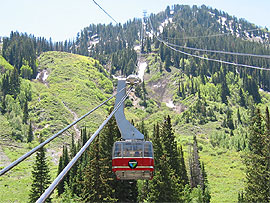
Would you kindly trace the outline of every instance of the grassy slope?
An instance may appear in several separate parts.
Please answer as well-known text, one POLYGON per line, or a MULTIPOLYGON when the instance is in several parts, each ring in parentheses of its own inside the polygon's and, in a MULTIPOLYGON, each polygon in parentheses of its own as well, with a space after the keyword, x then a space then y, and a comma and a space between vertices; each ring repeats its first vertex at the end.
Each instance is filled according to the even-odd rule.
MULTIPOLYGON (((188 157, 189 145, 192 141, 193 135, 197 135, 198 142, 201 147, 200 158, 205 164, 206 171, 208 175, 209 185, 212 198, 210 202, 237 202, 238 192, 243 189, 244 179, 244 167, 239 152, 237 152, 233 149, 225 149, 217 147, 214 148, 210 143, 210 133, 217 132, 220 130, 220 124, 223 117, 217 113, 218 121, 214 122, 210 122, 204 125, 201 125, 189 123, 187 124, 180 121, 180 111, 176 112, 166 106, 164 102, 169 98, 173 99, 173 96, 177 88, 175 78, 180 76, 180 70, 172 67, 170 72, 164 71, 160 74, 159 69, 159 62, 155 62, 154 56, 148 56, 147 60, 150 67, 150 74, 145 74, 145 79, 146 85, 150 98, 153 98, 157 102, 161 102, 161 108, 155 110, 150 116, 144 117, 146 125, 151 133, 153 124, 158 121, 162 121, 164 116, 170 114, 172 118, 172 122, 174 126, 177 142, 184 146, 184 150, 186 163, 188 170, 188 157), (156 85, 158 86, 162 85, 166 87, 166 91, 161 92, 159 88, 152 88, 156 85)), ((185 109, 193 103, 193 98, 190 98, 185 101, 184 105, 180 103, 176 104, 183 109, 185 109)))
MULTIPOLYGON (((101 73, 94 66, 102 69, 94 60, 86 57, 66 53, 54 52, 47 52, 40 56, 39 61, 39 65, 40 71, 46 69, 49 74, 46 85, 36 80, 32 82, 33 96, 33 100, 30 104, 30 116, 34 124, 36 134, 43 134, 43 136, 49 136, 61 129, 73 120, 73 116, 69 110, 75 111, 79 117, 84 114, 99 103, 112 92, 112 83, 101 73), (63 101, 68 108, 64 106, 63 101)), ((149 96, 160 105, 160 109, 154 105, 151 109, 151 113, 147 112, 140 107, 138 108, 131 107, 126 109, 126 115, 129 120, 133 119, 137 123, 144 119, 148 132, 152 131, 154 123, 162 121, 164 116, 171 115, 178 143, 184 145, 185 157, 187 163, 188 157, 189 143, 192 142, 192 137, 195 133, 198 137, 199 145, 201 149, 200 154, 201 159, 205 164, 209 182, 212 198, 212 202, 237 202, 237 193, 243 188, 244 168, 240 158, 240 153, 233 150, 225 149, 217 147, 215 149, 209 142, 210 138, 210 134, 219 130, 222 116, 218 114, 218 121, 208 123, 204 125, 197 125, 183 123, 180 119, 180 113, 174 111, 166 106, 165 101, 161 98, 173 98, 175 91, 175 79, 179 74, 179 70, 173 68, 170 73, 165 71, 160 74, 158 63, 155 63, 153 55, 147 58, 150 65, 150 74, 145 75, 145 81, 149 96), (156 92, 152 87, 155 85, 164 85, 166 91, 156 92), (165 84, 164 81, 170 81, 165 84)), ((20 202, 26 202, 31 182, 30 177, 31 166, 34 159, 33 157, 27 161, 22 163, 10 172, 8 176, 4 176, 0 178, 0 201, 4 202, 20 200, 20 202), (12 195, 16 191, 16 196, 12 195), (1 191, 7 191, 5 194, 1 191)), ((66 133, 48 145, 50 159, 55 161, 59 155, 62 142, 70 143, 69 137, 70 133, 66 133)), ((10 146, 6 147, 4 151, 10 161, 13 161, 37 143, 30 145, 17 143, 17 147, 10 146)), ((93 115, 87 120, 81 122, 80 126, 88 126, 93 131, 105 116, 106 111, 103 109, 93 115)), ((5 117, 0 117, 1 121, 1 131, 8 131, 8 122, 5 117)), ((55 177, 56 173, 57 165, 51 161, 52 177, 55 177)), ((185 100, 185 105, 181 107, 184 109, 194 101, 192 97, 185 100)), ((264 94, 264 100, 269 102, 269 95, 264 94)), ((72 128, 69 132, 75 132, 72 128)))
MULTIPOLYGON (((30 115, 35 131, 36 137, 42 134, 45 138, 57 132, 75 119, 71 113, 70 110, 76 113, 78 117, 86 113, 106 98, 112 93, 112 82, 100 72, 105 70, 94 60, 90 58, 82 56, 58 52, 46 52, 39 57, 39 70, 47 70, 49 74, 46 84, 36 80, 31 81, 33 93, 33 98, 29 105, 30 115)), ((31 173, 34 156, 18 165, 7 174, 0 178, 0 202, 27 202, 28 196, 31 186, 31 173)), ((56 176, 57 170, 57 163, 61 150, 63 142, 67 144, 71 144, 71 133, 75 133, 74 129, 70 129, 69 132, 65 133, 47 145, 47 149, 50 162, 52 180, 56 176)), ((8 140, 0 143, 7 160, 12 162, 38 144, 36 140, 33 144, 15 143, 11 144, 8 140)), ((93 133, 97 126, 103 121, 107 114, 106 106, 95 112, 88 118, 80 122, 79 126, 87 126, 93 133)), ((5 139, 9 133, 9 128, 8 121, 4 116, 0 116, 0 134, 0 138, 5 139)), ((8 165, 0 161, 1 167, 8 165)))

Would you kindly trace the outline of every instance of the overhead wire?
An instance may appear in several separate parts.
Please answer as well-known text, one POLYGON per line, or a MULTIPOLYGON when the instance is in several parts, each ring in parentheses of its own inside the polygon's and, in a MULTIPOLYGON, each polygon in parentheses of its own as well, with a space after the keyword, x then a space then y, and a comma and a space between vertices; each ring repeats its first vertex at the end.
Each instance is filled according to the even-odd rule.
POLYGON ((167 42, 165 42, 169 45, 175 47, 177 47, 185 49, 198 51, 203 52, 216 53, 232 55, 244 56, 257 57, 270 59, 270 55, 259 55, 246 53, 232 52, 223 51, 215 50, 211 50, 205 49, 195 48, 184 46, 174 44, 167 42))
POLYGON ((107 15, 117 24, 119 23, 104 9, 94 0, 92 1, 107 15))
MULTIPOLYGON (((206 38, 215 37, 227 35, 233 35, 233 33, 229 32, 227 33, 221 33, 209 35, 198 36, 194 36, 181 38, 163 37, 166 39, 171 39, 184 40, 193 39, 202 38, 206 38)), ((239 33, 247 32, 251 32, 256 31, 261 29, 259 28, 254 29, 246 30, 238 32, 239 33)))
POLYGON ((155 31, 152 25, 151 19, 149 18, 148 17, 150 25, 153 32, 153 34, 156 38, 157 40, 161 42, 166 46, 171 49, 175 51, 183 54, 186 55, 193 57, 198 58, 209 61, 212 61, 224 64, 238 66, 243 67, 250 68, 254 69, 267 70, 269 71, 270 69, 261 67, 253 66, 244 64, 240 64, 232 62, 229 62, 221 60, 209 58, 202 56, 200 56, 188 53, 177 49, 171 46, 165 41, 159 38, 155 33, 155 31))
POLYGON ((100 107, 102 106, 114 97, 125 89, 125 87, 118 92, 114 94, 110 97, 94 108, 87 113, 82 116, 78 119, 70 124, 66 127, 55 134, 37 146, 10 164, 0 171, 0 176, 4 175, 7 172, 24 160, 30 156, 38 150, 53 140, 61 134, 83 119, 96 110, 100 107))
POLYGON ((77 161, 89 146, 102 129, 115 113, 126 99, 131 91, 132 89, 132 87, 130 87, 125 96, 121 99, 117 105, 108 117, 99 127, 96 131, 89 139, 76 155, 73 158, 52 183, 40 197, 36 202, 37 203, 43 203, 51 194, 60 182, 62 180, 72 167, 77 161))
MULTIPOLYGON (((120 24, 106 11, 104 10, 106 9, 104 9, 94 0, 93 1, 107 16, 108 14, 108 18, 109 16, 116 24, 120 24)), ((141 62, 140 63, 141 51, 140 52, 139 59, 137 65, 136 63, 137 69, 139 67, 141 62)), ((140 40, 140 47, 142 47, 142 43, 141 45, 142 42, 140 40)), ((143 23, 142 21, 142 25, 143 27, 143 23)))

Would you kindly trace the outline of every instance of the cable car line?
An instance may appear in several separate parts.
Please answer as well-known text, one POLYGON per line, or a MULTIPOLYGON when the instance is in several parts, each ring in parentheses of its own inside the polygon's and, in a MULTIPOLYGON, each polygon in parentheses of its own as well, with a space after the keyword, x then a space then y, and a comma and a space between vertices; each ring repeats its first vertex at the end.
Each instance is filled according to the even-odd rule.
POLYGON ((201 56, 195 55, 181 51, 174 48, 163 42, 166 46, 175 51, 186 55, 202 59, 210 61, 218 62, 224 64, 238 66, 249 68, 256 69, 264 70, 268 70, 269 71, 270 69, 266 68, 265 68, 254 66, 244 64, 240 64, 232 62, 229 62, 221 60, 216 59, 208 58, 201 56))
POLYGON ((73 158, 68 164, 61 172, 53 182, 40 197, 36 202, 37 203, 43 203, 51 194, 60 182, 62 180, 72 167, 77 161, 89 146, 95 138, 103 128, 106 124, 116 112, 122 104, 125 101, 132 89, 132 87, 131 86, 128 90, 128 91, 126 94, 117 105, 108 117, 99 127, 96 131, 89 139, 76 155, 73 158))
POLYGON ((119 23, 107 12, 94 0, 92 1, 107 15, 117 24, 119 23))
POLYGON ((123 88, 118 92, 114 94, 99 105, 94 108, 84 115, 82 116, 78 119, 70 124, 66 127, 55 134, 51 137, 46 140, 42 143, 40 144, 36 147, 31 150, 19 158, 6 167, 0 171, 0 176, 4 175, 7 172, 24 160, 30 156, 34 153, 39 149, 47 144, 53 140, 61 134, 70 128, 81 120, 83 119, 96 110, 100 107, 102 106, 114 97, 124 90, 126 88, 123 88))
POLYGON ((148 18, 149 20, 149 22, 154 34, 153 34, 156 38, 159 41, 169 48, 177 52, 181 53, 185 55, 191 56, 197 58, 204 59, 202 60, 212 61, 224 64, 238 66, 249 68, 256 69, 264 70, 268 70, 269 71, 270 69, 261 67, 254 66, 250 65, 234 63, 235 62, 229 62, 221 60, 211 58, 207 58, 205 57, 192 54, 179 50, 171 46, 165 41, 161 39, 155 34, 150 18, 148 18))
MULTIPOLYGON (((210 35, 199 36, 187 37, 182 38, 178 38, 164 37, 167 39, 171 39, 184 40, 193 39, 202 38, 206 38, 215 37, 227 35, 232 35, 234 34, 229 32, 227 33, 222 33, 210 35)), ((237 33, 237 34, 245 32, 251 32, 256 31, 261 29, 259 28, 255 29, 253 29, 241 31, 237 33)))
POLYGON ((260 55, 244 53, 232 52, 223 51, 215 50, 211 50, 205 49, 195 48, 184 46, 174 44, 167 42, 165 42, 169 45, 175 47, 177 47, 185 49, 198 51, 205 52, 215 53, 226 54, 232 55, 245 56, 257 57, 270 59, 270 55, 260 55))

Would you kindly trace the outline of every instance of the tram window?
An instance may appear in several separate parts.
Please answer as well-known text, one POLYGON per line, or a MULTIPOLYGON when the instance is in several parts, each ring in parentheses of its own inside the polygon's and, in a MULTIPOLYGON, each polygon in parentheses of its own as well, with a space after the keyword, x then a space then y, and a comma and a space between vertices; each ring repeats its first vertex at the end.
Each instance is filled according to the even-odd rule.
POLYGON ((123 156, 126 157, 132 157, 132 143, 124 143, 123 150, 123 156))
POLYGON ((123 143, 123 156, 126 157, 142 157, 143 147, 142 143, 123 143))
POLYGON ((133 144, 134 157, 142 157, 143 146, 142 143, 137 143, 133 144))
POLYGON ((150 143, 145 143, 144 148, 144 157, 153 157, 152 146, 150 143))
POLYGON ((121 157, 121 153, 122 143, 116 143, 115 146, 114 157, 121 157))

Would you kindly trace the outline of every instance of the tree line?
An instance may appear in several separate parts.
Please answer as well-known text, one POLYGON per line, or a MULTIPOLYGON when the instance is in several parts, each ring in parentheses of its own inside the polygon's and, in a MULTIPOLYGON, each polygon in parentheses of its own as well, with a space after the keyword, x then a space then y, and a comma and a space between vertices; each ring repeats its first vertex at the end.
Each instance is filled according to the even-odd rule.
MULTIPOLYGON (((73 167, 58 186, 57 191, 58 197, 63 201, 77 202, 75 201, 92 202, 140 202, 144 201, 153 202, 162 202, 166 201, 173 202, 188 202, 192 201, 209 202, 211 197, 208 187, 207 175, 205 171, 204 164, 200 162, 197 142, 195 136, 193 144, 190 145, 191 149, 189 156, 190 175, 189 176, 184 157, 184 153, 181 145, 176 142, 174 132, 172 128, 170 116, 167 116, 163 122, 155 124, 153 133, 150 137, 153 143, 155 158, 155 169, 154 176, 152 180, 137 181, 117 180, 115 175, 112 171, 112 148, 115 141, 120 139, 120 134, 115 119, 111 119, 90 147, 73 167)), ((35 202, 48 186, 51 180, 48 167, 48 162, 45 156, 45 150, 43 147, 37 154, 32 174, 33 180, 29 197, 30 202, 35 202)), ((77 144, 72 136, 72 142, 69 148, 63 145, 63 152, 60 158, 58 168, 58 175, 90 137, 85 127, 81 131, 81 137, 77 144)), ((137 128, 142 132, 149 137, 143 123, 137 128)), ((52 201, 49 198, 47 202, 52 201)))

